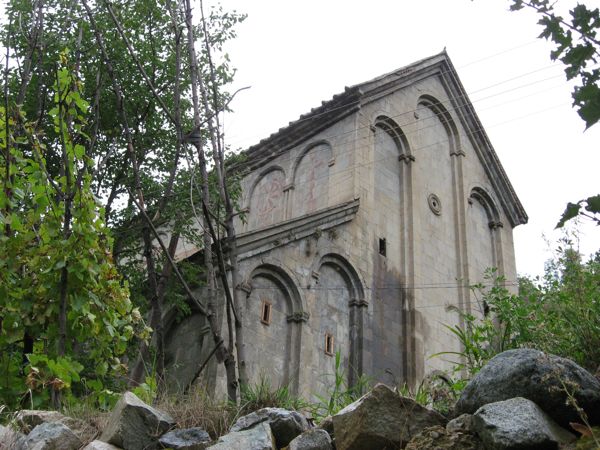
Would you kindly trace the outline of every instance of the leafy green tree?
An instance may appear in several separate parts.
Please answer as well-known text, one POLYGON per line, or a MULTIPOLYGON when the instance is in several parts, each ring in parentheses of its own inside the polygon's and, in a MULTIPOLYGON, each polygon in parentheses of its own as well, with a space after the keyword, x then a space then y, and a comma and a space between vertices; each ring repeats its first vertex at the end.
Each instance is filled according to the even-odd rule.
POLYGON ((110 253, 111 239, 103 219, 102 211, 92 192, 90 171, 93 162, 85 152, 90 140, 84 132, 89 105, 81 96, 82 84, 73 65, 69 60, 69 52, 61 52, 59 65, 55 67, 55 81, 51 87, 53 106, 45 117, 52 125, 56 141, 47 137, 21 111, 18 105, 7 102, 0 111, 2 118, 0 126, 1 165, 8 171, 0 197, 0 222, 2 229, 0 236, 0 357, 1 363, 0 402, 15 406, 29 388, 34 404, 42 404, 51 399, 54 406, 59 406, 61 394, 73 388, 80 390, 89 382, 98 387, 123 369, 119 357, 127 348, 127 342, 136 334, 144 333, 143 321, 129 299, 128 290, 118 274, 110 253), (59 155, 54 174, 48 168, 48 155, 59 155))
MULTIPOLYGON (((131 346, 132 353, 143 355, 134 373, 134 382, 145 379, 143 369, 155 364, 157 379, 162 379, 164 355, 164 311, 170 304, 171 277, 175 275, 187 297, 188 305, 206 314, 214 323, 213 337, 218 348, 217 359, 235 365, 235 360, 224 354, 217 313, 208 310, 189 288, 190 282, 172 261, 180 238, 193 239, 199 248, 211 248, 216 239, 198 234, 193 227, 199 218, 185 212, 195 207, 202 214, 204 202, 219 237, 224 234, 216 217, 232 220, 236 193, 217 183, 212 196, 208 178, 211 167, 224 167, 226 148, 218 132, 218 114, 225 110, 232 97, 224 87, 232 80, 233 70, 222 50, 223 43, 235 36, 234 27, 244 16, 216 9, 210 12, 201 26, 192 25, 190 5, 183 0, 84 0, 9 0, 0 33, 12 66, 7 66, 4 88, 28 119, 37 135, 46 137, 48 151, 45 155, 45 168, 51 179, 64 175, 60 146, 62 137, 48 118, 53 105, 52 87, 55 80, 55 63, 62 49, 71 48, 72 65, 82 82, 78 95, 91 104, 81 131, 90 138, 85 146, 90 188, 103 205, 103 220, 116 237, 110 243, 119 272, 129 280, 131 300, 149 320, 154 333, 149 347, 142 343, 138 352, 131 346), (192 75, 198 75, 203 97, 197 112, 191 109, 192 75), (198 52, 186 40, 188 34, 205 42, 198 52), (163 243, 155 232, 157 228, 171 231, 169 241, 163 243), (206 176, 195 173, 200 158, 207 162, 206 176), (190 186, 202 193, 190 200, 190 186), (211 163, 211 151, 217 156, 211 163)), ((203 282, 212 286, 213 295, 205 304, 211 304, 214 296, 231 290, 220 288, 215 271, 205 270, 203 282)), ((213 254, 207 250, 207 268, 213 265, 213 254)), ((3 183, 6 196, 10 196, 10 181, 3 183)), ((230 384, 236 389, 235 367, 230 384)), ((219 181, 232 179, 224 175, 219 181)))

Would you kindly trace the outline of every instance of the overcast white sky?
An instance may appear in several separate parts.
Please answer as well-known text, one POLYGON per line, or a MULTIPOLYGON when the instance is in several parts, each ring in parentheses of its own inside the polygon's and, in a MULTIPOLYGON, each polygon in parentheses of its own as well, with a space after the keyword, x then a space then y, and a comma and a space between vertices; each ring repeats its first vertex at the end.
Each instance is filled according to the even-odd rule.
MULTIPOLYGON (((600 168, 600 123, 584 133, 584 123, 571 106, 570 87, 565 80, 562 65, 549 60, 550 44, 536 38, 541 31, 535 15, 529 11, 509 12, 509 0, 428 0, 402 1, 312 0, 294 1, 272 0, 221 0, 224 9, 248 13, 248 18, 239 28, 238 38, 226 48, 237 71, 235 87, 253 86, 236 97, 231 106, 236 112, 225 117, 226 138, 233 148, 244 148, 257 142, 350 85, 357 84, 439 52, 446 47, 471 100, 512 183, 529 216, 529 223, 514 229, 517 268, 520 274, 540 274, 551 253, 543 236, 554 243, 561 233, 553 229, 568 200, 574 201, 600 192, 598 172, 600 168)), ((586 255, 600 248, 600 228, 585 223, 580 226, 580 249, 586 255)), ((571 7, 576 2, 559 0, 561 7, 571 7)), ((600 2, 587 0, 586 5, 599 6, 600 2)), ((209 5, 218 2, 206 0, 209 5)))

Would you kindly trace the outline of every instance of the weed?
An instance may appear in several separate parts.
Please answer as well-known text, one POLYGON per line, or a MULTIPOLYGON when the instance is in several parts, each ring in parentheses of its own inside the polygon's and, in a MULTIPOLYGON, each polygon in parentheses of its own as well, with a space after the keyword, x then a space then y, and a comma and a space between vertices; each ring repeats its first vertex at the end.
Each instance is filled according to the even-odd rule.
POLYGON ((365 376, 361 375, 353 386, 348 385, 346 374, 341 365, 341 355, 339 351, 335 353, 335 361, 334 382, 332 391, 326 396, 316 395, 317 402, 310 405, 310 410, 315 419, 319 420, 327 416, 335 414, 346 406, 355 401, 362 396, 363 392, 370 387, 370 379, 365 376))

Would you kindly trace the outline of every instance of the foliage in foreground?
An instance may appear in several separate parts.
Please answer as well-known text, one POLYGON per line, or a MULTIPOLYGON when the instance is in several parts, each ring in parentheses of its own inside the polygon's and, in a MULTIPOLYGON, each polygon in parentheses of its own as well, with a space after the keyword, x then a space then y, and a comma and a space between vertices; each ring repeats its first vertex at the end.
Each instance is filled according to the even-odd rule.
POLYGON ((61 56, 54 86, 54 107, 49 111, 48 119, 54 126, 54 139, 40 133, 35 123, 29 122, 18 106, 0 108, 0 165, 7 170, 0 196, 0 308, 0 402, 12 406, 27 398, 32 407, 46 406, 51 396, 55 406, 60 393, 69 393, 71 389, 101 391, 123 368, 118 357, 126 351, 128 341, 136 334, 135 325, 142 319, 130 303, 127 286, 122 283, 111 258, 111 240, 99 207, 92 193, 90 173, 94 162, 84 153, 87 137, 83 130, 89 105, 80 95, 83 86, 69 62, 67 50, 61 56), (61 156, 58 170, 53 174, 48 168, 47 155, 53 152, 61 156))
POLYGON ((569 358, 594 373, 600 365, 600 251, 585 263, 569 238, 565 237, 561 241, 552 260, 547 263, 544 276, 534 279, 520 279, 519 295, 512 294, 504 286, 504 280, 492 271, 487 272, 492 285, 488 290, 481 285, 474 287, 474 291, 489 308, 490 314, 481 318, 462 313, 465 323, 464 329, 457 326, 447 328, 461 341, 463 351, 455 353, 455 372, 467 371, 469 379, 494 356, 504 350, 527 347, 539 349, 545 352, 569 358))

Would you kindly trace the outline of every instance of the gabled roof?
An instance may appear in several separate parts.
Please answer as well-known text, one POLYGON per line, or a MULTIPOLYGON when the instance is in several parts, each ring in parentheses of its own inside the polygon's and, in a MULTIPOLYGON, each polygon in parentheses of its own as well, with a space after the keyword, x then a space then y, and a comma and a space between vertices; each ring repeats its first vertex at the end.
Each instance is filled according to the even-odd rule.
POLYGON ((451 108, 467 132, 467 136, 473 145, 498 197, 502 207, 509 219, 512 227, 527 223, 528 217, 510 182, 472 105, 453 65, 445 49, 441 53, 428 57, 396 70, 359 84, 347 88, 341 93, 336 95, 284 127, 245 151, 247 158, 241 165, 245 169, 251 170, 261 167, 281 154, 298 145, 351 114, 361 109, 362 106, 422 79, 432 76, 439 77, 447 91, 452 104, 451 108))

